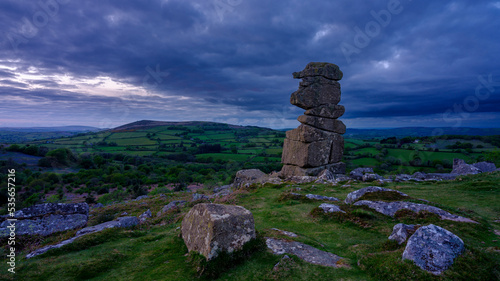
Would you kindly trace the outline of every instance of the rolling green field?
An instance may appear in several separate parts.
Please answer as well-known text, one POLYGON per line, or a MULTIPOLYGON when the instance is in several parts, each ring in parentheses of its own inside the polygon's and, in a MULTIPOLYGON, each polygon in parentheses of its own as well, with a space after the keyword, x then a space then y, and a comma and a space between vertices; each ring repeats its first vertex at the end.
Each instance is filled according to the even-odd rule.
MULTIPOLYGON (((56 139, 48 141, 35 141, 30 143, 46 146, 51 149, 67 147, 78 153, 119 153, 136 156, 169 157, 176 154, 187 154, 192 155, 196 161, 232 161, 254 163, 276 162, 281 157, 283 140, 286 133, 268 129, 253 127, 232 127, 226 124, 205 123, 187 125, 159 126, 109 131, 56 139), (221 146, 215 151, 202 149, 206 145, 221 146)), ((357 167, 371 167, 375 168, 383 166, 387 172, 405 169, 412 172, 420 170, 429 172, 444 171, 450 171, 452 161, 456 158, 463 159, 467 162, 477 162, 483 160, 483 153, 494 151, 499 148, 490 143, 476 139, 463 140, 459 138, 441 139, 431 142, 424 140, 417 140, 397 146, 384 144, 380 139, 372 139, 366 140, 345 138, 345 147, 344 160, 348 165, 348 170, 357 167), (470 143, 472 148, 467 150, 446 148, 457 143, 470 143)))

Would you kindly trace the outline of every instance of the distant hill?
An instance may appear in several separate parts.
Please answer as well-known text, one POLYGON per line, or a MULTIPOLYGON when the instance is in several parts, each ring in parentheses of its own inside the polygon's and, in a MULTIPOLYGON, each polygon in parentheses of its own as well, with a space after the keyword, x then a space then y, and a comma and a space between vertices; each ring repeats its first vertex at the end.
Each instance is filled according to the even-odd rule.
MULTIPOLYGON (((188 121, 180 122, 160 121, 146 120, 142 120, 126 124, 110 130, 114 132, 127 131, 139 130, 162 126, 198 126, 203 125, 208 126, 212 125, 217 126, 217 125, 224 126, 231 128, 244 128, 244 126, 234 125, 229 124, 212 122, 202 121, 188 121)), ((252 127, 251 125, 247 127, 252 127)))
POLYGON ((19 127, 0 127, 0 143, 20 143, 28 141, 34 141, 39 140, 50 139, 73 136, 77 134, 91 132, 95 132, 103 130, 95 127, 83 126, 60 126, 58 127, 29 127, 25 128, 19 127))
POLYGON ((93 132, 102 130, 104 130, 99 128, 87 126, 59 126, 55 127, 0 127, 0 132, 22 132, 26 133, 45 132, 93 132))
POLYGON ((423 136, 458 135, 470 135, 479 136, 500 135, 500 128, 481 128, 459 127, 456 128, 452 127, 439 127, 435 128, 429 127, 404 127, 402 128, 376 129, 356 129, 348 128, 344 137, 349 138, 362 138, 360 139, 373 138, 399 137, 414 136, 416 137, 423 136))

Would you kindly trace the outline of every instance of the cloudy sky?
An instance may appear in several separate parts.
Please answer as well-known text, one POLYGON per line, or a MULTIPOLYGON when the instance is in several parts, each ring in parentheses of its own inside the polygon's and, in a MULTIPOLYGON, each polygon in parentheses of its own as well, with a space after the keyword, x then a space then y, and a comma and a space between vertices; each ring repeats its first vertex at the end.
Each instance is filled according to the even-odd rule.
POLYGON ((1 0, 0 5, 0 127, 83 125, 108 128, 139 120, 183 121, 188 120, 212 121, 277 128, 290 128, 298 125, 296 118, 304 111, 289 104, 290 94, 298 88, 299 80, 292 79, 292 72, 301 70, 311 61, 331 62, 339 65, 344 74, 341 103, 347 108, 342 120, 351 128, 372 128, 414 126, 444 126, 499 127, 500 113, 500 1, 360 0, 275 0, 99 0, 1 0))

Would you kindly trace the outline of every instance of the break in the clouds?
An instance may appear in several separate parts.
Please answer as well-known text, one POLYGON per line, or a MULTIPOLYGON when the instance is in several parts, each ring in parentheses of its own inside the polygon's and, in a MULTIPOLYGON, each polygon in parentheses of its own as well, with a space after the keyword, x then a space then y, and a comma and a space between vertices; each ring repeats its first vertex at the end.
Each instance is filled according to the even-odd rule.
POLYGON ((297 89, 299 81, 292 79, 291 72, 300 71, 309 61, 323 61, 337 63, 344 72, 341 104, 345 105, 346 113, 342 118, 348 127, 455 126, 492 127, 498 126, 500 102, 500 1, 439 1, 383 0, 373 1, 349 0, 327 1, 202 0, 154 0, 150 1, 128 0, 77 1, 73 0, 5 0, 0 3, 1 40, 0 51, 0 127, 16 126, 87 125, 102 127, 111 127, 142 119, 173 121, 200 120, 278 128, 295 127, 301 110, 289 104, 290 94, 297 89))

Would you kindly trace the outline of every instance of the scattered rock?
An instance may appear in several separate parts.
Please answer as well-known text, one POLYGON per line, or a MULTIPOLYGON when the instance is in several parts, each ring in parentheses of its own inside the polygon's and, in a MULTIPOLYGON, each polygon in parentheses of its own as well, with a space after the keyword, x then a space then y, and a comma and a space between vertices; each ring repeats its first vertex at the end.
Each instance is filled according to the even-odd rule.
POLYGON ((281 230, 276 228, 272 228, 272 230, 276 231, 283 235, 290 237, 294 237, 292 238, 298 237, 298 235, 292 232, 281 230))
POLYGON ((400 244, 404 243, 420 226, 418 225, 408 225, 400 223, 394 226, 391 234, 388 239, 397 241, 399 245, 400 244))
POLYGON ((431 224, 419 228, 409 239, 402 257, 413 261, 418 266, 424 270, 436 275, 439 275, 453 264, 454 259, 462 253, 464 249, 464 243, 459 237, 447 230, 435 225, 431 224))
POLYGON ((173 201, 163 207, 162 210, 157 213, 157 216, 159 216, 166 212, 175 208, 180 208, 184 206, 187 202, 188 201, 180 200, 175 200, 177 201, 173 201))
POLYGON ((423 204, 402 201, 390 202, 375 201, 362 200, 353 204, 356 206, 366 206, 378 212, 388 216, 394 217, 396 212, 403 209, 407 209, 417 213, 421 211, 425 211, 433 213, 439 215, 441 219, 445 220, 449 220, 459 222, 478 223, 470 219, 449 213, 441 209, 436 207, 423 204))
POLYGON ((139 216, 139 222, 142 223, 143 223, 148 219, 152 217, 152 214, 149 208, 148 210, 143 213, 139 216))
POLYGON ((357 168, 353 170, 349 173, 349 176, 353 179, 358 180, 362 180, 364 174, 367 173, 374 173, 373 169, 371 168, 357 168))
POLYGON ((482 173, 487 172, 493 172, 497 169, 494 163, 488 162, 480 162, 472 164, 475 167, 482 173))
POLYGON ((192 200, 191 200, 192 202, 196 201, 200 201, 204 200, 208 201, 209 199, 209 197, 203 194, 194 193, 192 196, 192 200))
POLYGON ((148 198, 148 195, 142 195, 140 196, 139 196, 135 199, 132 201, 137 201, 148 198))
POLYGON ((59 248, 65 245, 69 244, 73 242, 78 238, 84 235, 101 231, 109 228, 120 227, 125 228, 137 225, 140 221, 135 217, 121 217, 116 220, 107 222, 97 225, 89 227, 84 228, 77 232, 75 237, 65 240, 57 244, 44 247, 30 253, 26 255, 27 259, 40 255, 52 249, 59 248))
POLYGON ((320 200, 335 201, 339 201, 339 199, 334 197, 330 197, 318 195, 312 194, 307 194, 306 197, 313 200, 320 200))
POLYGON ((241 170, 237 172, 234 180, 233 185, 236 188, 240 188, 246 185, 249 185, 257 183, 262 183, 264 179, 265 179, 267 175, 263 172, 258 169, 244 169, 246 170, 241 170))
POLYGON ((3 221, 0 225, 0 237, 6 237, 10 235, 10 230, 8 227, 12 224, 5 219, 15 219, 16 235, 37 235, 46 236, 54 233, 83 227, 87 225, 89 208, 87 203, 70 204, 56 203, 46 203, 32 206, 15 212, 13 217, 7 216, 2 217, 3 221))
POLYGON ((121 216, 126 216, 129 214, 126 212, 124 212, 119 215, 121 216))
POLYGON ((307 262, 314 264, 325 266, 333 267, 337 268, 341 266, 343 258, 338 256, 331 253, 325 252, 308 245, 301 243, 293 241, 287 241, 270 238, 267 238, 266 241, 267 247, 276 255, 281 255, 287 253, 295 255, 301 259, 307 262))
POLYGON ((338 212, 345 213, 344 211, 340 209, 337 205, 324 203, 319 206, 319 207, 321 210, 322 208, 325 213, 333 213, 338 212))
POLYGON ((473 174, 477 174, 481 172, 480 169, 472 165, 466 164, 464 160, 460 159, 454 159, 453 162, 453 169, 451 173, 453 174, 464 175, 473 174))
POLYGON ((98 204, 94 204, 92 208, 96 209, 94 208, 100 208, 104 207, 104 205, 100 203, 96 203, 98 204))
POLYGON ((348 194, 346 200, 345 198, 345 203, 347 204, 351 204, 355 202, 365 194, 367 193, 378 192, 395 192, 402 196, 409 196, 399 191, 398 191, 386 188, 379 187, 375 186, 370 186, 352 192, 348 194))
POLYGON ((209 260, 217 256, 219 251, 226 251, 230 253, 242 247, 246 243, 256 237, 254 222, 253 216, 251 212, 240 206, 202 203, 194 206, 185 216, 182 222, 181 230, 184 241, 189 251, 195 251, 203 255, 209 260))
POLYGON ((367 173, 362 176, 362 181, 365 182, 370 182, 378 180, 382 180, 385 178, 377 174, 373 173, 367 173))

